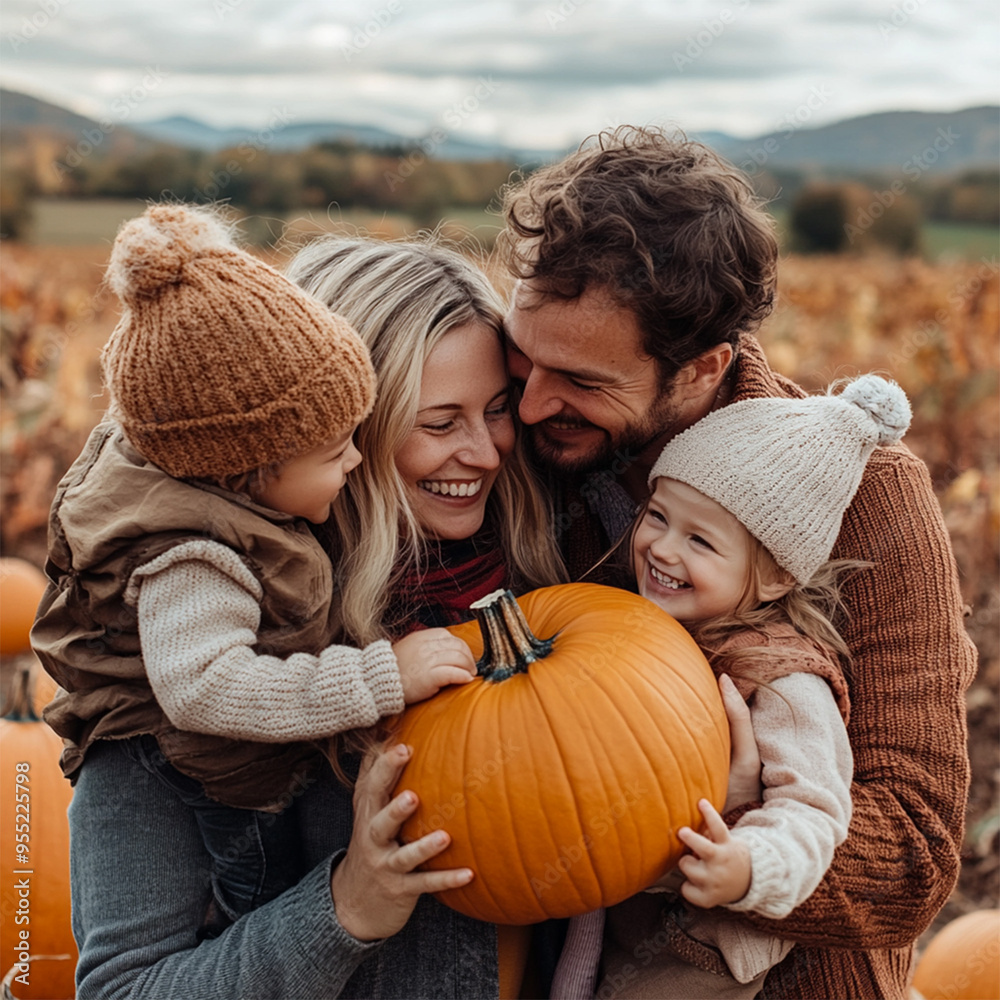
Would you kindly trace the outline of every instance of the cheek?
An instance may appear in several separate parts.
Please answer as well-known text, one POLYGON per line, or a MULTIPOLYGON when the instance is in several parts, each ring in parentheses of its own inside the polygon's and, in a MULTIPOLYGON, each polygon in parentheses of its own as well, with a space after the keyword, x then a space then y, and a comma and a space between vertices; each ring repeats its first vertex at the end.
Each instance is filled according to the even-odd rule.
POLYGON ((426 441, 415 435, 411 435, 403 444, 395 457, 396 470, 408 486, 413 486, 418 479, 427 478, 429 472, 433 471, 435 458, 428 448, 426 441))
POLYGON ((425 437, 409 450, 405 462, 405 471, 397 461, 397 468, 411 489, 417 490, 417 481, 438 478, 445 472, 453 474, 452 469, 456 453, 461 447, 447 437, 441 438, 425 437))
POLYGON ((641 568, 644 564, 649 547, 649 539, 647 533, 640 528, 636 530, 631 546, 631 560, 633 569, 637 575, 641 572, 641 568))
POLYGON ((513 420, 509 418, 499 422, 490 429, 490 437, 501 459, 506 460, 513 451, 515 442, 515 433, 513 420))

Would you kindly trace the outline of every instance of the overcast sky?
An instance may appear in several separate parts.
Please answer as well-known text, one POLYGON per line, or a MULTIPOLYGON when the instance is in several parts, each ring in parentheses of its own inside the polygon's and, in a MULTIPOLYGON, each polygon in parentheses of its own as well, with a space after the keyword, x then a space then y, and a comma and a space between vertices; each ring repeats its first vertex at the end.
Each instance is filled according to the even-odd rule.
POLYGON ((999 13, 993 0, 485 0, 33 0, 4 0, 0 12, 0 82, 97 118, 142 121, 183 114, 217 125, 265 126, 281 113, 299 123, 328 120, 377 125, 415 137, 441 127, 453 135, 490 137, 520 147, 559 148, 611 124, 675 123, 691 131, 721 130, 744 137, 778 129, 789 113, 810 126, 881 110, 947 110, 998 102, 999 13))

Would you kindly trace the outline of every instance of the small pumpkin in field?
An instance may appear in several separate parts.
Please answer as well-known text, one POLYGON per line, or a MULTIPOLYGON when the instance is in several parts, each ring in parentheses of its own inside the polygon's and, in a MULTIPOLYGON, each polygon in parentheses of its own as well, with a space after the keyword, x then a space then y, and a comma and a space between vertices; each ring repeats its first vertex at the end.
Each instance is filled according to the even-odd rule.
MULTIPOLYGON (((77 951, 72 934, 70 912, 68 806, 73 793, 58 764, 63 742, 38 716, 43 701, 34 691, 34 670, 22 669, 15 680, 7 712, 0 721, 0 801, 4 802, 0 824, 0 853, 4 867, 0 930, 0 969, 13 996, 20 998, 71 998, 75 992, 74 979, 77 951)), ((56 687, 46 674, 38 679, 51 697, 56 687)))
POLYGON ((919 960, 914 976, 913 985, 926 1000, 1000 1000, 1000 909, 990 909, 968 913, 949 922, 933 937, 919 960))
POLYGON ((501 591, 472 607, 480 620, 449 629, 469 643, 479 660, 480 677, 466 685, 450 687, 404 712, 397 737, 415 749, 397 787, 416 791, 420 807, 403 827, 402 840, 412 841, 439 827, 451 834, 451 846, 426 865, 434 869, 468 867, 477 875, 468 886, 439 893, 440 901, 473 918, 501 924, 521 924, 574 915, 619 902, 648 886, 678 860, 684 849, 675 834, 682 825, 701 825, 696 802, 704 797, 720 808, 725 800, 730 749, 728 725, 712 670, 688 633, 660 608, 635 594, 594 584, 571 584, 537 590, 517 600, 501 591))
POLYGON ((30 648, 29 634, 39 602, 46 588, 47 582, 45 575, 34 565, 22 559, 7 557, 0 559, 0 655, 9 655, 25 652, 30 648))

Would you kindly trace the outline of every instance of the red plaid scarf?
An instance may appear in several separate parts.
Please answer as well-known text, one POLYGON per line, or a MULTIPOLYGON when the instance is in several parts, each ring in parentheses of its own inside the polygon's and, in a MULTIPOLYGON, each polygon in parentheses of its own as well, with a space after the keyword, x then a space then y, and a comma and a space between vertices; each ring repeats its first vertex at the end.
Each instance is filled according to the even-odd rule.
POLYGON ((386 616, 386 627, 392 637, 400 637, 419 628, 442 627, 470 620, 474 616, 469 610, 470 604, 496 590, 511 585, 508 569, 497 538, 493 532, 482 532, 470 539, 428 543, 426 562, 421 570, 412 569, 404 574, 395 588, 386 616))

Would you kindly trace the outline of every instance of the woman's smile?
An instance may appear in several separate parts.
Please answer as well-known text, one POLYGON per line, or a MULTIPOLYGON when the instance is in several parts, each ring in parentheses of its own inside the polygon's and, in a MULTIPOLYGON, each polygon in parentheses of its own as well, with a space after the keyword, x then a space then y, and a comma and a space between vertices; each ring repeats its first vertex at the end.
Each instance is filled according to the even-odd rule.
POLYGON ((439 495, 443 498, 472 498, 479 494, 483 485, 483 477, 475 480, 422 480, 418 482, 419 488, 435 495, 439 495))

